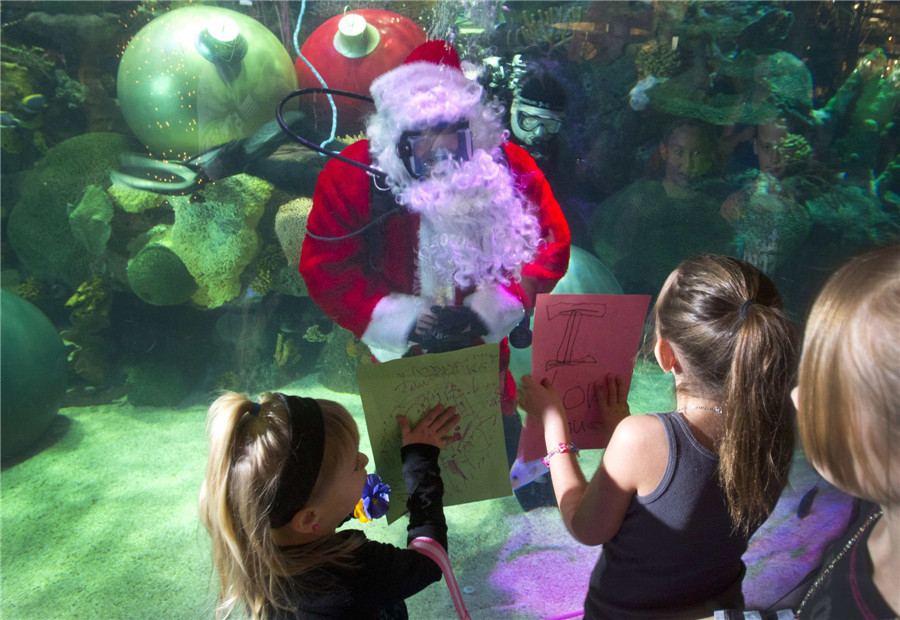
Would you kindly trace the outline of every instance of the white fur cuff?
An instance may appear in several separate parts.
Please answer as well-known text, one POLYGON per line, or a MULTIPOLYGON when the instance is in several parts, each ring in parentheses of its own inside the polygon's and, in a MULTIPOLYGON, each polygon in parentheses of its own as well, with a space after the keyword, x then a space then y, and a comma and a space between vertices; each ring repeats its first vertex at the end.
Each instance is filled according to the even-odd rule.
POLYGON ((367 345, 377 360, 382 362, 400 358, 409 348, 408 336, 425 306, 425 301, 418 297, 402 294, 390 294, 379 301, 376 305, 369 323, 360 340, 367 345))
POLYGON ((476 313, 488 329, 488 335, 483 339, 487 342, 500 342, 520 322, 525 315, 524 307, 520 299, 504 287, 498 284, 493 284, 480 288, 464 300, 464 304, 476 313))

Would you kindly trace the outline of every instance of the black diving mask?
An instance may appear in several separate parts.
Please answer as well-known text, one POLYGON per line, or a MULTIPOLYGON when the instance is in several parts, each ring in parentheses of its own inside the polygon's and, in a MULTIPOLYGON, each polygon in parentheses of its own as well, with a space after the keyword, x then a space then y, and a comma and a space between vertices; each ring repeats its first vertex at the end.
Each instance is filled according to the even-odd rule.
POLYGON ((426 176, 442 162, 453 160, 459 162, 469 161, 473 151, 471 131, 468 120, 455 123, 443 123, 420 130, 406 131, 401 134, 397 148, 399 157, 412 177, 419 178, 426 176))

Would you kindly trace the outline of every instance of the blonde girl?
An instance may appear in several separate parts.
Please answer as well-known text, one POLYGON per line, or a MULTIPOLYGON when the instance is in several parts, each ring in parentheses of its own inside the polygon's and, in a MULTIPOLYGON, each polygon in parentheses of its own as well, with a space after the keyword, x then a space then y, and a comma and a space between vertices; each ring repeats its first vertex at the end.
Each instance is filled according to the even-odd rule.
MULTIPOLYGON (((209 455, 205 479, 200 494, 200 517, 212 539, 213 558, 220 582, 216 617, 229 617, 238 607, 252 619, 349 617, 356 618, 407 617, 404 600, 443 576, 436 563, 418 552, 368 540, 360 530, 337 530, 354 511, 366 482, 367 456, 359 452, 359 432, 351 415, 338 403, 270 392, 256 403, 237 393, 227 393, 212 403, 207 416, 209 455)), ((447 531, 442 502, 443 487, 437 462, 439 451, 453 440, 448 436, 459 417, 451 409, 438 405, 412 430, 404 416, 398 416, 402 437, 403 474, 410 496, 407 506, 410 512, 409 540, 424 535, 447 547, 447 531)))
POLYGON ((869 252, 850 261, 830 278, 814 303, 805 332, 798 387, 794 394, 797 406, 800 435, 807 458, 825 478, 839 488, 862 499, 857 513, 845 535, 836 541, 798 609, 797 618, 896 618, 900 612, 900 244, 869 252))
POLYGON ((781 298, 769 279, 749 263, 719 255, 701 255, 683 261, 665 282, 655 307, 656 359, 664 371, 674 373, 677 406, 669 413, 630 416, 620 378, 608 377, 597 383, 603 425, 612 434, 599 467, 589 484, 578 465, 563 403, 550 383, 523 377, 520 403, 528 415, 542 420, 553 485, 565 525, 577 540, 589 545, 605 545, 591 576, 585 607, 585 618, 681 618, 706 616, 723 607, 742 608, 741 584, 745 569, 741 559, 751 535, 768 516, 785 484, 793 452, 794 433, 789 394, 794 375, 796 347, 795 332, 781 308, 781 298))

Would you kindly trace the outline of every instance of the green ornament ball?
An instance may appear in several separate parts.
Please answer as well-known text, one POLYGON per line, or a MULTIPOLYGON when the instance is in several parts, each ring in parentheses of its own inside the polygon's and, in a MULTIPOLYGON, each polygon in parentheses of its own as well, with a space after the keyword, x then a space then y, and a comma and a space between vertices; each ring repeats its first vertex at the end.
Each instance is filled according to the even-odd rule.
POLYGON ((0 415, 0 450, 4 459, 19 455, 29 448, 44 434, 61 406, 67 387, 67 362, 64 344, 54 325, 37 307, 8 291, 2 290, 0 294, 0 373, 0 415))
POLYGON ((118 69, 117 94, 120 108, 133 133, 150 148, 152 156, 173 158, 190 156, 234 139, 247 137, 273 118, 276 106, 282 97, 297 88, 296 74, 290 56, 276 36, 259 22, 238 12, 213 6, 197 5, 171 10, 151 21, 134 36, 125 49, 118 69))

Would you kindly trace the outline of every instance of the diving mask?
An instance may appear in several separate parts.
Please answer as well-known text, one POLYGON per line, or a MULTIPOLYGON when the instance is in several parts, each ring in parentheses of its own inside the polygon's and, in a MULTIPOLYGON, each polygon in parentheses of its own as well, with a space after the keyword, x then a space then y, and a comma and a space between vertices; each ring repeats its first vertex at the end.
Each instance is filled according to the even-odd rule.
POLYGON ((462 121, 457 123, 444 123, 421 130, 403 132, 397 146, 399 156, 409 173, 415 178, 427 176, 439 163, 451 160, 462 162, 467 161, 471 158, 473 150, 471 133, 468 121, 462 121))
POLYGON ((511 124, 514 135, 523 142, 528 145, 548 138, 560 132, 565 116, 564 112, 527 104, 518 99, 513 102, 511 113, 511 124))

